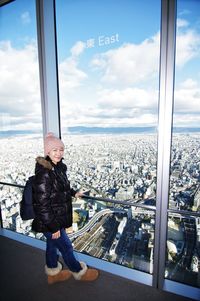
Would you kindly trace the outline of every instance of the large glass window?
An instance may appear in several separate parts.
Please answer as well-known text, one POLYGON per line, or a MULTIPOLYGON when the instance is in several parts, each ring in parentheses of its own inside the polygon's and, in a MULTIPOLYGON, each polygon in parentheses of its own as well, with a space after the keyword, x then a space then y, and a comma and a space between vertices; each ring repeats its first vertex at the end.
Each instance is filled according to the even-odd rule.
MULTIPOLYGON (((148 206, 156 206, 156 184, 157 142, 158 89, 160 37, 160 1, 135 1, 129 0, 117 1, 111 0, 107 1, 71 1, 57 0, 56 7, 58 54, 59 86, 62 137, 66 145, 66 151, 65 160, 68 166, 68 173, 72 186, 76 188, 85 189, 90 197, 112 200, 129 201, 133 204, 148 206)), ((149 212, 140 210, 136 217, 133 210, 127 211, 123 209, 123 213, 110 214, 107 218, 103 216, 100 227, 102 232, 101 238, 99 230, 91 233, 93 237, 97 233, 92 242, 93 246, 83 247, 78 238, 74 242, 76 250, 86 252, 94 256, 139 269, 148 273, 152 271, 149 264, 147 269, 145 262, 152 260, 152 252, 154 220, 149 212), (117 229, 118 225, 122 231, 120 236, 117 229)), ((84 223, 88 222, 98 211, 97 206, 85 202, 79 209, 79 215, 84 217, 84 223)), ((106 206, 115 206, 107 201, 106 206)), ((77 227, 84 226, 81 221, 77 227)))
MULTIPOLYGON (((42 154, 42 124, 40 95, 39 72, 37 42, 35 1, 16 0, 0 8, 0 111, 0 182, 23 185, 28 177, 34 172, 35 158, 38 154, 42 154)), ((21 199, 22 189, 9 186, 1 185, 0 190, 1 208, 3 227, 14 230, 22 233, 29 234, 30 221, 29 226, 22 222, 19 216, 19 203, 21 199)))
POLYGON ((173 129, 173 134, 171 156, 171 166, 170 187, 169 204, 170 214, 168 220, 167 259, 166 268, 166 274, 167 278, 195 286, 200 286, 199 270, 200 264, 200 126, 200 61, 200 17, 199 13, 200 9, 200 1, 187 1, 177 0, 177 24, 175 81, 174 104, 173 129), (177 210, 182 210, 183 214, 176 214, 177 210))

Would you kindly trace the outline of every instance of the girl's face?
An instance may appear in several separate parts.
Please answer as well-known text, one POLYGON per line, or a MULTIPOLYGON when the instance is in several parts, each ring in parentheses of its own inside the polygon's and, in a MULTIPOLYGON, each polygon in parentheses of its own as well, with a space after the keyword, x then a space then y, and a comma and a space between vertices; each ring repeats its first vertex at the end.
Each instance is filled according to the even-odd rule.
POLYGON ((48 154, 53 163, 56 164, 62 159, 64 152, 64 148, 62 147, 60 148, 55 148, 50 151, 49 154, 48 154))

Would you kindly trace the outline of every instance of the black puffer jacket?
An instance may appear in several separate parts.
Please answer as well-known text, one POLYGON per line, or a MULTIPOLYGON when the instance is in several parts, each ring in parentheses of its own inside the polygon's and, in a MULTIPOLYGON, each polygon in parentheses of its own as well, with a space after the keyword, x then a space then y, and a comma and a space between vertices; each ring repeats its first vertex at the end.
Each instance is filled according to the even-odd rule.
POLYGON ((49 232, 54 233, 63 228, 69 228, 72 224, 72 196, 75 196, 76 191, 71 188, 66 174, 67 168, 65 164, 61 161, 55 165, 48 156, 46 158, 40 157, 36 158, 35 177, 33 188, 33 203, 34 209, 36 216, 32 224, 32 230, 36 232, 49 232))

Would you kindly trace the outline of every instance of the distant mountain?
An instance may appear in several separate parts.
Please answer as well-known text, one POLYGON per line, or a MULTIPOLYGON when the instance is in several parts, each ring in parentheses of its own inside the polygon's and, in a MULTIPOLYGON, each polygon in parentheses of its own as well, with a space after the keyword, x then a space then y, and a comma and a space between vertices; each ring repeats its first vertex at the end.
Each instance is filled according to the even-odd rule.
POLYGON ((154 133, 156 132, 156 128, 154 127, 110 127, 106 128, 102 127, 88 127, 78 126, 76 127, 71 127, 67 128, 67 132, 71 134, 118 134, 141 133, 154 133))
POLYGON ((199 132, 200 134, 200 128, 194 128, 180 127, 173 127, 173 132, 178 133, 192 133, 199 132))
MULTIPOLYGON (((64 135, 65 133, 74 135, 89 134, 150 134, 152 133, 156 134, 157 132, 157 128, 155 127, 109 127, 105 128, 103 127, 92 127, 76 126, 74 127, 70 127, 63 131, 64 135)), ((33 131, 29 130, 11 130, 9 131, 0 131, 0 138, 4 138, 21 135, 28 135, 41 134, 42 137, 42 133, 40 132, 33 131)), ((191 133, 200 133, 200 128, 175 127, 173 129, 174 134, 175 133, 180 133, 184 134, 191 133)))
MULTIPOLYGON (((99 127, 91 127, 77 126, 75 127, 69 127, 66 132, 70 134, 123 134, 136 133, 140 134, 144 133, 156 133, 158 128, 154 127, 111 127, 107 128, 99 127)), ((200 132, 200 128, 194 128, 178 127, 174 127, 173 130, 176 133, 189 133, 200 132)))
POLYGON ((0 131, 0 137, 3 138, 9 137, 12 136, 23 135, 27 135, 36 134, 36 132, 27 130, 10 130, 8 131, 0 131))

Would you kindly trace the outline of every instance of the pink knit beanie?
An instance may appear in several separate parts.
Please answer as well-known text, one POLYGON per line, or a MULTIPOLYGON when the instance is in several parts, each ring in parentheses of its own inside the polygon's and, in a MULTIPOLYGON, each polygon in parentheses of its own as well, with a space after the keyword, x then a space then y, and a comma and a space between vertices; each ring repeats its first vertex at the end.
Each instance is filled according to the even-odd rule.
POLYGON ((51 132, 50 132, 45 136, 44 143, 44 152, 45 156, 47 156, 51 150, 55 148, 59 148, 63 147, 64 149, 64 145, 62 141, 58 138, 51 132))

